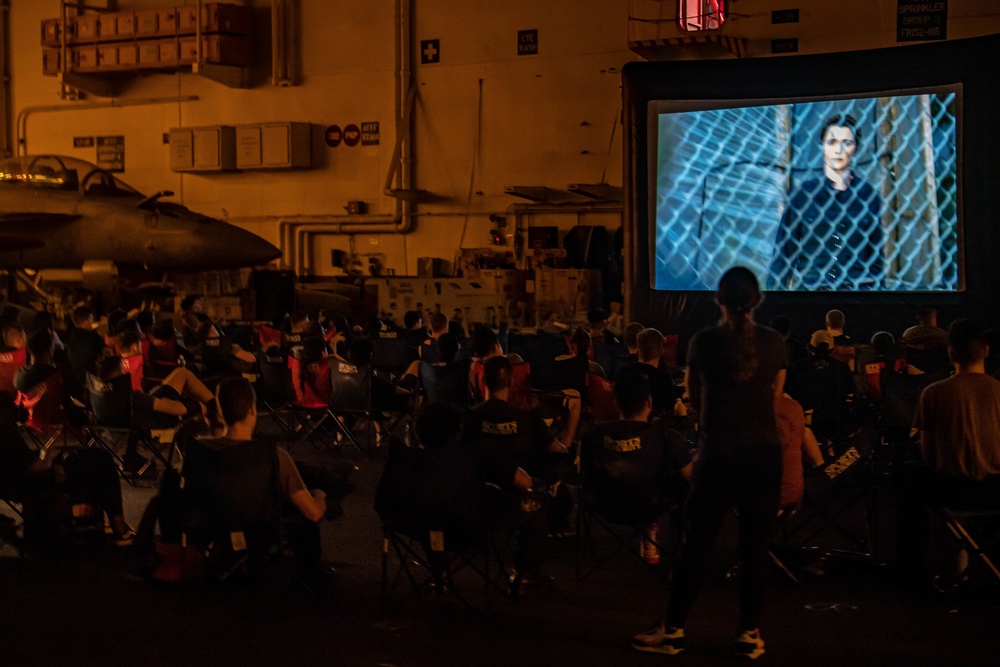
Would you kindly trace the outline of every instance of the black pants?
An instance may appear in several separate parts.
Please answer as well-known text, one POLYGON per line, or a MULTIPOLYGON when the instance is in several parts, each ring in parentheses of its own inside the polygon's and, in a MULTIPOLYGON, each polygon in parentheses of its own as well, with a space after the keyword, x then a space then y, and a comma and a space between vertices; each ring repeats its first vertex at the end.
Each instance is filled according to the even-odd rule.
POLYGON ((733 507, 737 508, 739 536, 741 629, 751 630, 758 627, 762 611, 767 572, 767 554, 780 501, 781 451, 776 445, 757 447, 748 446, 724 459, 700 460, 696 465, 688 506, 684 542, 674 576, 666 617, 667 626, 683 627, 702 584, 711 548, 727 514, 733 507))
POLYGON ((92 503, 100 506, 109 517, 122 516, 122 499, 118 471, 110 454, 103 449, 73 447, 60 451, 53 465, 57 489, 64 490, 74 502, 92 503), (61 475, 60 468, 65 472, 61 475))

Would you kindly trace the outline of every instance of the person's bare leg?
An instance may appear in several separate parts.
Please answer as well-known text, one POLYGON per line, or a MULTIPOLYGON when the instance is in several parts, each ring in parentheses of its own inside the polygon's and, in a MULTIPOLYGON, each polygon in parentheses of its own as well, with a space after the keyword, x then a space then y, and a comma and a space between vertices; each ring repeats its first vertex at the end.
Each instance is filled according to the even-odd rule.
POLYGON ((177 367, 160 383, 172 387, 181 396, 190 396, 196 399, 203 404, 207 403, 215 397, 212 393, 191 371, 184 367, 177 367))

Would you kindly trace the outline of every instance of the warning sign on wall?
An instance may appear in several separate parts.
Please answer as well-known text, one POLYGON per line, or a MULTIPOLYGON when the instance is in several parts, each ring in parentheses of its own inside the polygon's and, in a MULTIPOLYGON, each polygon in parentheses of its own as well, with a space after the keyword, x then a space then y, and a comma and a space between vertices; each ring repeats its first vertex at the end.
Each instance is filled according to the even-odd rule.
POLYGON ((98 167, 110 172, 124 172, 125 168, 125 153, 124 136, 100 136, 96 138, 97 148, 96 162, 98 167))
POLYGON ((947 0, 898 0, 897 7, 897 42, 943 40, 947 39, 947 0))
POLYGON ((380 137, 379 122, 376 121, 372 122, 361 122, 361 145, 366 146, 375 145, 379 145, 380 141, 380 137))
POLYGON ((517 34, 517 51, 518 55, 533 55, 538 54, 538 29, 531 29, 529 30, 519 30, 517 34))

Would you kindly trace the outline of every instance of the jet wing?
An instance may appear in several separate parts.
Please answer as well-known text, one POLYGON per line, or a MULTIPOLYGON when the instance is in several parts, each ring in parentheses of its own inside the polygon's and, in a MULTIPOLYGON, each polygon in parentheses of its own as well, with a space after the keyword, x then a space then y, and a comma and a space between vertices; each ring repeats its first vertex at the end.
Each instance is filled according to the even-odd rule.
POLYGON ((81 219, 81 216, 76 214, 52 213, 43 213, 22 212, 18 213, 0 213, 0 229, 14 225, 52 225, 60 223, 66 223, 81 219))

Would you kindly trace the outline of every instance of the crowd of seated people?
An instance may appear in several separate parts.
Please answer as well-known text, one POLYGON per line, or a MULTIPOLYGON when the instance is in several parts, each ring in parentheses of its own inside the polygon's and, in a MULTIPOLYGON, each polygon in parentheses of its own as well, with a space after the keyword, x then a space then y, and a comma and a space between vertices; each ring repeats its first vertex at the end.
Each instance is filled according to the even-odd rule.
MULTIPOLYGON (((591 311, 588 326, 568 332, 552 362, 579 363, 584 384, 575 395, 570 388, 559 398, 560 410, 549 410, 553 383, 540 376, 552 365, 533 365, 504 345, 504 335, 481 325, 467 338, 461 325, 441 313, 423 315, 411 311, 399 327, 384 319, 373 326, 352 328, 345 318, 327 313, 295 313, 260 329, 255 348, 227 341, 225 328, 206 317, 200 298, 185 298, 178 332, 173 319, 145 311, 110 321, 106 338, 99 335, 93 312, 87 305, 74 310, 71 330, 60 338, 50 318, 40 314, 26 329, 13 320, 3 323, 3 354, 23 352, 23 365, 10 379, 23 411, 18 420, 34 428, 48 428, 66 419, 74 398, 86 407, 94 397, 111 390, 117 379, 129 374, 135 423, 143 428, 176 427, 189 417, 211 417, 217 410, 212 387, 230 377, 253 376, 254 361, 265 355, 287 365, 291 388, 300 404, 321 407, 337 401, 329 389, 329 363, 374 366, 373 340, 402 340, 412 352, 407 365, 388 374, 376 369, 372 377, 372 404, 379 413, 407 413, 421 403, 447 403, 462 414, 462 440, 504 462, 504 470, 520 470, 552 494, 545 512, 548 533, 556 537, 571 534, 572 498, 565 489, 582 441, 598 432, 616 433, 658 416, 669 425, 676 414, 690 412, 676 371, 666 362, 663 332, 634 321, 618 337, 607 329, 602 312, 591 311), (620 414, 619 426, 598 425, 589 385, 598 377, 615 388, 613 409, 599 414, 620 414), (223 374, 206 373, 206 350, 225 340, 225 357, 231 361, 223 374), (640 376, 649 393, 649 411, 617 403, 636 398, 620 387, 633 383, 640 376), (593 356, 595 342, 616 348, 613 375, 593 356), (128 359, 142 358, 139 375, 133 375, 128 359)), ((807 342, 797 342, 790 319, 778 318, 773 323, 785 340, 788 368, 785 392, 774 404, 786 459, 782 506, 793 507, 801 499, 802 475, 838 453, 856 428, 859 402, 883 400, 884 377, 940 374, 939 356, 950 349, 946 331, 943 339, 933 309, 921 309, 918 325, 901 330, 898 345, 890 332, 877 332, 869 346, 850 334, 843 313, 832 310, 807 342)), ((984 371, 1000 368, 985 345, 984 371)), ((432 449, 426 438, 418 433, 415 442, 432 449)), ((681 456, 672 454, 676 467, 685 467, 681 456)), ((987 464, 985 475, 995 474, 987 464)))

